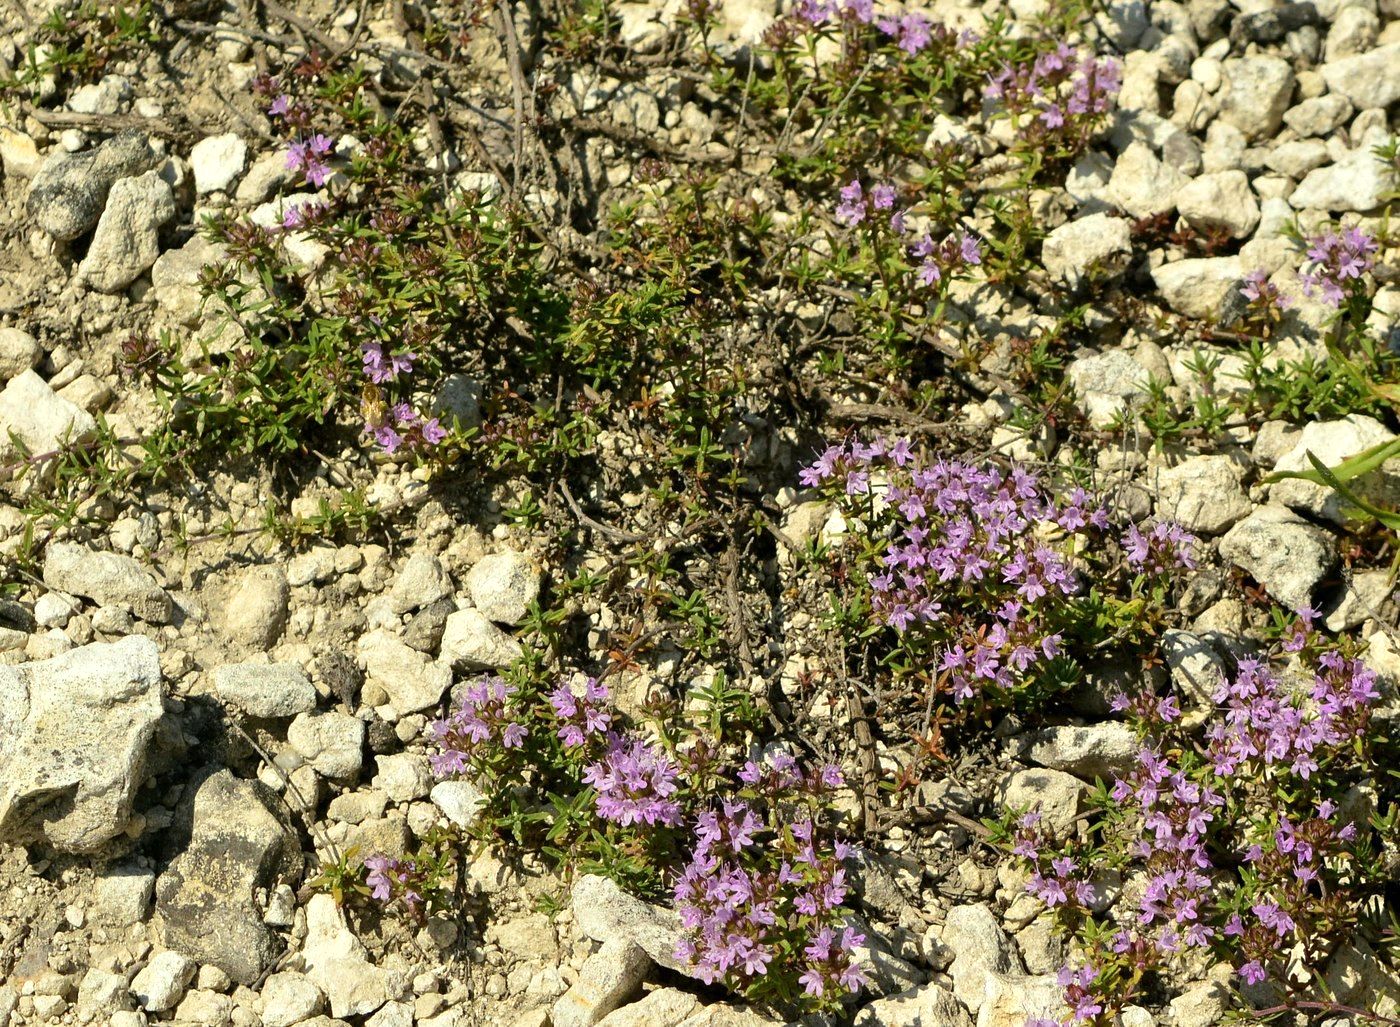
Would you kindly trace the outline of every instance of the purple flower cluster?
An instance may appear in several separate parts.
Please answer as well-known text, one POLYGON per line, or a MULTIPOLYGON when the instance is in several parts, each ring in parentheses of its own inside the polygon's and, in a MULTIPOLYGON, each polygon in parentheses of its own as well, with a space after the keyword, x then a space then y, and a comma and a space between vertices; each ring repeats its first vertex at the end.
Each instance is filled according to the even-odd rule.
POLYGON ((829 22, 846 20, 861 25, 874 25, 876 29, 910 57, 917 55, 938 40, 951 36, 944 26, 934 23, 923 13, 916 11, 894 11, 876 15, 874 0, 799 0, 792 11, 798 19, 812 26, 820 26, 829 22))
POLYGON ((1030 141, 1074 136, 1086 140, 1100 116, 1110 109, 1121 84, 1121 68, 1115 60, 1091 56, 1083 57, 1070 45, 1062 43, 1053 50, 1040 54, 1033 61, 1005 66, 997 74, 990 76, 984 94, 986 99, 996 101, 1014 116, 1031 116, 1030 141))
POLYGON ((674 886, 674 897, 686 935, 677 945, 675 955, 707 983, 721 981, 744 991, 761 987, 774 961, 792 960, 804 993, 819 1001, 858 991, 867 980, 857 952, 866 939, 847 921, 843 906, 849 891, 843 862, 850 856, 847 845, 825 837, 807 803, 841 781, 839 770, 830 766, 805 774, 790 757, 776 756, 762 766, 751 761, 739 775, 753 797, 725 800, 697 817, 693 855, 674 886), (796 807, 796 812, 782 815, 778 810, 796 807))
POLYGON ((1174 522, 1157 522, 1145 533, 1135 525, 1129 525, 1123 539, 1126 563, 1136 572, 1150 574, 1161 574, 1177 570, 1188 570, 1197 567, 1194 552, 1199 540, 1174 522))
POLYGON ((511 708, 509 701, 517 689, 497 676, 485 676, 467 688, 459 704, 448 716, 431 722, 427 729, 441 750, 430 758, 431 769, 439 777, 462 775, 498 751, 519 748, 527 739, 527 729, 511 708))
POLYGON ((290 170, 301 174, 307 182, 318 188, 324 185, 331 175, 331 169, 327 159, 333 154, 335 145, 333 140, 322 134, 316 133, 290 144, 286 157, 286 166, 290 170))
POLYGON ((447 433, 436 417, 424 419, 407 403, 399 403, 389 407, 387 416, 377 424, 366 423, 366 433, 371 435, 385 452, 392 455, 402 448, 414 449, 435 445, 446 437, 447 433))
POLYGON ((582 780, 597 790, 596 811, 602 819, 623 825, 678 826, 681 821, 681 808, 676 798, 680 771, 678 766, 658 745, 635 738, 627 738, 613 733, 608 736, 609 747, 603 757, 585 768, 582 780))
POLYGON ((577 695, 567 682, 562 681, 548 697, 549 702, 559 726, 557 736, 570 749, 584 746, 587 737, 609 731, 612 721, 612 716, 608 709, 610 698, 608 689, 595 678, 590 677, 586 681, 583 694, 577 695))
POLYGON ((907 211, 896 206, 898 195, 894 186, 887 183, 873 185, 867 192, 858 179, 853 179, 839 190, 840 201, 833 212, 837 221, 851 229, 866 223, 883 231, 885 225, 894 236, 904 237, 903 245, 915 267, 915 277, 920 286, 931 288, 943 281, 950 280, 968 268, 982 264, 981 241, 972 233, 959 229, 938 240, 926 233, 914 238, 907 233, 906 223, 907 211), (877 213, 882 215, 878 220, 873 216, 877 213))
POLYGON ((803 485, 834 487, 849 497, 881 500, 884 521, 885 548, 870 579, 873 612, 901 633, 920 629, 932 644, 932 661, 945 688, 960 702, 984 691, 1010 692, 1061 652, 1062 638, 1050 625, 1058 611, 1081 591, 1066 545, 1054 546, 1046 539, 1107 527, 1107 512, 1082 489, 1072 491, 1063 505, 1054 504, 1035 473, 1018 465, 1008 470, 941 459, 928 465, 915 459, 907 441, 850 442, 830 447, 800 475, 803 485))
POLYGON ((364 859, 364 866, 367 872, 366 883, 374 900, 386 906, 395 901, 400 901, 410 913, 416 915, 423 910, 425 899, 425 868, 413 859, 396 859, 381 855, 375 855, 364 859))
POLYGON ((1300 276, 1305 294, 1310 297, 1318 295, 1322 302, 1335 307, 1340 305, 1352 289, 1359 285, 1361 277, 1374 266, 1374 255, 1379 247, 1376 240, 1359 228, 1353 227, 1339 233, 1330 230, 1310 239, 1306 256, 1311 268, 1300 276))
MULTIPOLYGON (((1244 984, 1260 984, 1297 958, 1298 942, 1351 920, 1370 891, 1356 873, 1360 827, 1323 788, 1365 773, 1370 717, 1379 697, 1375 673, 1361 662, 1323 644, 1311 628, 1315 612, 1306 609, 1271 658, 1244 658, 1213 694, 1219 712, 1206 727, 1203 745, 1183 730, 1176 700, 1149 695, 1115 698, 1114 709, 1129 716, 1147 736, 1132 770, 1115 782, 1109 796, 1131 812, 1117 829, 1142 883, 1135 912, 1092 953, 1091 968, 1117 962, 1133 979, 1189 949, 1208 948, 1234 963, 1244 984)), ((1080 888, 1079 862, 1055 853, 1047 862, 1033 813, 1021 819, 1012 852, 1034 864, 1029 890, 1052 908, 1088 902, 1080 888)), ((1072 1021, 1101 999, 1088 982, 1074 976, 1065 989, 1072 1021)))

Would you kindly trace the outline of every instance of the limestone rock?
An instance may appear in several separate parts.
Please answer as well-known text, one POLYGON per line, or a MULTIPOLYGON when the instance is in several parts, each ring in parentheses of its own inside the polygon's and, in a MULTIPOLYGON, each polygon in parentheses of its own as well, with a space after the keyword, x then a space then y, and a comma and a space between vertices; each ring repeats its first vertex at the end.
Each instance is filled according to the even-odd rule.
POLYGON ((14 667, 0 666, 0 840, 16 844, 42 840, 58 850, 88 852, 120 834, 128 825, 133 797, 144 777, 147 749, 164 712, 158 651, 151 640, 133 635, 118 642, 90 644, 47 660, 14 667))

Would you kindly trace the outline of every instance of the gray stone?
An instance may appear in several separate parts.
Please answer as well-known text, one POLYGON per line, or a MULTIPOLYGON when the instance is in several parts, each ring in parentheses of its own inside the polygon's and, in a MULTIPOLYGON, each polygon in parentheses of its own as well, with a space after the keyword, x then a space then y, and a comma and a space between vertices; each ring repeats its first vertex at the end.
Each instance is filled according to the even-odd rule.
POLYGON ((594 875, 584 875, 575 883, 572 893, 572 908, 580 930, 592 940, 602 943, 618 939, 633 941, 659 965, 689 975, 689 970, 681 965, 674 955, 676 942, 680 939, 680 923, 674 911, 649 904, 626 893, 612 880, 594 875))
POLYGON ((1288 197, 1288 202, 1296 209, 1367 212, 1379 208, 1396 185, 1396 177, 1393 170, 1367 147, 1362 147, 1341 160, 1329 165, 1310 171, 1288 197))
POLYGON ((1252 141, 1272 137, 1277 131, 1293 94, 1295 79, 1291 66, 1279 57, 1263 55, 1224 60, 1220 118, 1238 128, 1252 141))
POLYGON ((1173 310, 1186 316, 1201 319, 1209 319, 1217 316, 1226 297, 1241 281, 1245 272, 1238 256, 1186 259, 1163 264, 1152 271, 1153 280, 1167 305, 1173 310))
POLYGON ((260 1015, 263 1027, 288 1027, 321 1013, 324 1007, 325 1000, 320 988, 303 974, 288 971, 274 974, 268 977, 261 990, 262 1010, 260 1015))
POLYGON ((170 620, 173 606, 171 598, 137 560, 117 553, 94 551, 77 544, 53 542, 47 545, 43 567, 43 583, 50 589, 87 597, 102 605, 116 605, 127 609, 149 623, 164 624, 170 620))
POLYGON ((338 712, 329 712, 321 714, 305 713, 297 715, 288 728, 287 739, 292 748, 319 773, 334 780, 353 781, 359 774, 363 759, 363 747, 366 730, 364 722, 350 715, 338 712))
POLYGON ((486 798, 477 786, 466 780, 441 781, 432 787, 430 793, 431 800, 454 825, 464 828, 469 828, 475 825, 486 805, 486 798))
POLYGON ((1214 710, 1213 694, 1226 678, 1227 667, 1221 656, 1207 639, 1198 634, 1177 629, 1168 629, 1163 634, 1161 647, 1174 685, 1181 698, 1189 723, 1193 711, 1202 712, 1214 710))
POLYGON ((700 1002, 693 994, 674 988, 659 988, 650 992, 637 1001, 629 1003, 609 1014, 598 1022, 598 1027, 673 1027, 695 1013, 700 1007, 700 1002))
POLYGON ((1222 557, 1251 574, 1275 600, 1294 610, 1310 604, 1314 589, 1331 568, 1336 558, 1336 541, 1328 532, 1309 523, 1285 507, 1270 504, 1256 509, 1249 517, 1235 525, 1220 541, 1219 550, 1222 557))
POLYGON ((1045 728, 1031 735, 1023 749, 1023 757, 1045 767, 1069 773, 1089 781, 1097 779, 1108 781, 1124 773, 1134 765, 1141 746, 1135 731, 1122 723, 1106 722, 1085 726, 1058 726, 1045 728))
POLYGON ((1394 604, 1387 602, 1395 589, 1387 569, 1358 571, 1350 578, 1335 605, 1325 616, 1324 625, 1330 632, 1339 633, 1356 628, 1370 617, 1386 623, 1394 623, 1394 604))
POLYGON ((553 1027, 592 1027, 620 1006, 634 993, 653 966, 651 958, 633 942, 624 938, 616 938, 603 944, 599 951, 588 957, 579 972, 577 981, 555 1002, 550 1014, 553 1027))
POLYGON ((1100 353, 1077 357, 1068 367, 1067 376, 1075 391, 1076 403, 1093 426, 1106 428, 1128 409, 1133 402, 1146 396, 1145 384, 1150 378, 1149 371, 1125 350, 1113 349, 1100 353))
POLYGON ((0 666, 0 840, 16 844, 41 840, 61 851, 90 852, 123 832, 129 824, 133 796, 144 778, 148 746, 164 713, 158 650, 151 640, 134 635, 114 643, 93 643, 44 661, 13 667, 0 666))
POLYGON ((10 463, 23 455, 34 456, 62 451, 68 445, 87 441, 96 433, 97 423, 91 414, 54 392, 47 382, 31 369, 25 369, 11 378, 0 393, 0 459, 10 463))
POLYGON ((452 613, 446 620, 441 642, 440 655, 443 662, 451 664, 463 670, 494 670, 508 665, 523 656, 523 650, 516 640, 488 619, 478 610, 471 608, 452 613))
POLYGON ((216 695, 253 717, 272 719, 290 718, 315 710, 317 698, 316 691, 299 666, 288 663, 279 664, 243 663, 218 665, 211 673, 211 682, 216 695))
POLYGON ((1055 975, 1022 975, 991 972, 987 974, 981 1008, 977 1020, 977 1027, 1021 1027, 1033 1020, 1057 1020, 1064 1014, 1063 988, 1059 986, 1055 975))
POLYGON ((376 757, 377 772, 372 782, 373 787, 383 792, 392 802, 407 803, 427 796, 432 785, 432 779, 426 757, 417 754, 403 753, 376 757))
POLYGON ((178 951, 162 951, 153 956, 147 964, 136 975, 131 984, 131 990, 142 1008, 153 1013, 166 1012, 179 1004, 195 974, 197 967, 193 960, 178 951))
POLYGON ((1352 104, 1343 96, 1334 93, 1304 100, 1285 112, 1283 119, 1287 126, 1303 138, 1327 136, 1345 124, 1351 117, 1354 111, 1352 104))
POLYGON ((91 1022, 105 1019, 115 1012, 131 1009, 132 1001, 126 976, 97 967, 90 967, 79 982, 76 1004, 78 1016, 81 1021, 91 1022))
POLYGON ((854 1021, 854 1027, 947 1027, 973 1027, 971 1018, 952 992, 938 983, 931 983, 874 1001, 861 1010, 854 1021))
POLYGON ((1250 513, 1253 507, 1242 487, 1243 468, 1239 461, 1227 455, 1207 455, 1188 458, 1176 466, 1158 472, 1151 481, 1156 487, 1156 511, 1159 518, 1176 521, 1189 531, 1205 535, 1219 534, 1250 513))
POLYGON ((953 906, 947 914, 941 934, 942 943, 952 952, 952 962, 948 971, 953 981, 953 993, 974 1015, 980 1010, 985 995, 987 975, 995 973, 1004 974, 1025 972, 1014 944, 989 908, 981 904, 953 906))
POLYGON ((476 608, 490 620, 514 626, 524 619, 530 606, 538 597, 542 581, 542 573, 538 565, 523 554, 511 549, 483 557, 468 572, 465 582, 476 608))
POLYGON ((419 552, 410 556, 398 573, 388 598, 390 607, 395 614, 401 615, 427 606, 438 600, 452 595, 453 587, 449 576, 436 556, 425 552, 419 552))
POLYGON ((1325 63, 1319 69, 1330 91, 1344 97, 1358 110, 1387 108, 1400 99, 1400 77, 1395 70, 1400 64, 1400 42, 1393 42, 1388 45, 1360 54, 1325 63))
POLYGON ((1270 151, 1265 160, 1266 165, 1271 169, 1295 179, 1302 179, 1310 172, 1329 163, 1332 158, 1327 145, 1322 139, 1301 139, 1280 144, 1270 151))
POLYGON ((228 770, 205 770, 188 787, 169 837, 176 853, 157 883, 158 924, 165 946, 216 967, 240 984, 252 985, 276 956, 280 943, 264 922, 255 894, 284 881, 296 885, 303 865, 297 837, 282 821, 276 796, 259 782, 235 778, 228 770))
POLYGON ((1132 249, 1129 225, 1126 220, 1099 213, 1067 223, 1052 231, 1042 245, 1042 259, 1050 277, 1074 287, 1087 280, 1117 276, 1126 268, 1132 249))
POLYGON ((274 645, 284 630, 288 615, 290 589, 285 572, 278 566, 257 566, 243 571, 232 588, 224 612, 224 630, 231 640, 251 648, 265 650, 274 645))
POLYGON ((153 170, 137 177, 119 179, 110 189, 105 208, 97 225, 88 251, 77 270, 77 275, 99 291, 111 294, 123 290, 151 267, 159 255, 159 228, 173 217, 176 211, 172 190, 153 170))
POLYGON ((6 381, 35 367, 43 356, 42 348, 36 339, 29 333, 17 328, 6 327, 0 329, 0 380, 6 381))
POLYGON ((1205 230, 1217 228, 1225 230, 1233 239, 1247 239, 1257 226, 1260 218, 1259 204, 1249 184, 1248 176, 1241 170, 1228 170, 1201 175, 1179 189, 1175 195, 1178 212, 1195 228, 1205 230))
POLYGON ((94 884, 92 914, 94 921, 104 925, 125 928, 145 921, 150 913, 156 876, 152 870, 133 865, 119 865, 96 877, 94 884))
POLYGON ((358 644, 358 655, 369 679, 379 685, 388 694, 390 705, 400 714, 414 712, 436 706, 451 684, 452 672, 448 662, 436 663, 389 631, 375 629, 361 637, 358 644))
POLYGON ((54 238, 66 241, 75 239, 94 228, 101 218, 109 192, 118 180, 139 175, 155 166, 159 159, 140 132, 126 131, 107 140, 94 151, 73 156, 58 150, 47 159, 32 180, 26 206, 27 214, 54 238))
POLYGON ((227 192, 245 167, 248 153, 247 144, 235 133, 226 133, 221 135, 204 138, 191 149, 189 161, 193 173, 196 193, 202 195, 214 192, 227 192))
POLYGON ((1130 144, 1118 158, 1107 188, 1107 198, 1135 218, 1149 217, 1174 209, 1176 192, 1190 181, 1184 174, 1159 160, 1147 143, 1139 141, 1130 144))
POLYGON ((346 923, 344 915, 329 894, 315 894, 306 905, 307 933, 302 952, 306 977, 327 995, 333 1017, 366 1016, 374 1012, 395 996, 396 990, 388 972, 368 961, 366 949, 346 923))
POLYGON ((1085 784, 1069 773, 1051 769, 1030 769, 1014 772, 1004 779, 998 791, 998 800, 1000 804, 1011 809, 1022 811, 1035 809, 1041 812, 1041 825, 1057 840, 1067 839, 1074 834, 1082 799, 1086 792, 1085 784))

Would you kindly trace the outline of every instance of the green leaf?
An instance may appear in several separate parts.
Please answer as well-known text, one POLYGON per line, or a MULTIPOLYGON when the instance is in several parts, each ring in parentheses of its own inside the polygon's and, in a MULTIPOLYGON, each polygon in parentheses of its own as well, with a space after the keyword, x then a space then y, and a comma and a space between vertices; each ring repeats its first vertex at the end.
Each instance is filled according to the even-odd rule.
MULTIPOLYGON (((1400 511, 1388 510, 1378 507, 1364 499, 1348 488, 1338 476, 1309 451, 1307 455, 1321 479, 1321 483, 1330 486, 1341 496, 1343 500, 1356 510, 1371 517, 1391 530, 1400 531, 1400 511)), ((1387 442, 1387 447, 1394 444, 1387 442)))
POLYGON ((1331 485, 1333 481, 1344 482, 1371 472, 1379 468, 1389 459, 1400 454, 1400 437, 1374 446, 1341 462, 1335 467, 1330 469, 1323 467, 1310 451, 1306 454, 1315 467, 1315 471, 1285 471, 1266 476, 1264 482, 1272 482, 1288 478, 1300 478, 1314 483, 1331 485))

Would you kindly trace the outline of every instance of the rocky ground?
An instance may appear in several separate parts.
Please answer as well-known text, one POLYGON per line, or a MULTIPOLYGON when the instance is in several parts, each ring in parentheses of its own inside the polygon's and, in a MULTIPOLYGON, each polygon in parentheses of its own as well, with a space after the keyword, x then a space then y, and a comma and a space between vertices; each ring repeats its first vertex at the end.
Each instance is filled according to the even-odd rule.
MULTIPOLYGON (((633 404, 593 440, 587 484, 470 464, 454 477, 369 453, 356 432, 281 464, 253 452, 150 476, 84 475, 84 440, 117 439, 132 461, 168 415, 123 353, 132 336, 169 331, 187 347, 212 344, 200 269, 224 255, 198 228, 211 213, 279 224, 298 186, 251 82, 279 61, 315 50, 361 53, 373 78, 428 83, 422 20, 400 4, 158 3, 164 42, 119 48, 99 65, 40 76, 0 104, 0 416, 8 489, 0 517, 8 576, 0 623, 0 1024, 401 1025, 755 1025, 779 1021, 676 969, 672 914, 510 844, 476 845, 457 885, 460 910, 421 922, 346 912, 314 878, 340 855, 407 854, 437 826, 472 823, 471 794, 430 774, 424 729, 464 680, 519 659, 565 580, 640 565, 637 553, 675 551, 685 587, 710 601, 720 641, 697 649, 626 589, 570 603, 572 665, 617 653, 619 703, 686 693, 722 671, 759 705, 764 741, 796 735, 847 770, 860 913, 870 927, 871 989, 839 1022, 1013 1027, 1053 1004, 1066 945, 1041 918, 1013 861, 978 841, 980 819, 1035 802, 1071 834, 1092 782, 1127 766, 1134 742, 1103 702, 1122 666, 1089 667, 1089 687, 1051 717, 1006 716, 992 731, 971 734, 892 811, 873 802, 913 749, 877 684, 855 684, 822 618, 826 577, 798 552, 843 532, 831 506, 798 488, 797 469, 851 427, 911 434, 958 451, 1085 464, 1131 518, 1172 517, 1203 539, 1206 551, 1162 639, 1166 679, 1197 695, 1260 627, 1264 602, 1321 608, 1328 630, 1371 640, 1367 659, 1393 683, 1400 673, 1384 533, 1354 528, 1330 488, 1266 475, 1340 460, 1397 437, 1394 408, 1239 416, 1158 445, 1134 418, 1156 376, 1177 408, 1241 392, 1242 346, 1216 325, 1247 273, 1260 269, 1296 296, 1272 359, 1324 359, 1328 308, 1296 287, 1304 252, 1293 237, 1340 219, 1383 240, 1368 278, 1367 328, 1380 351, 1400 347, 1400 250, 1389 223, 1397 166, 1373 152, 1395 138, 1400 85, 1400 9, 1393 0, 1123 0, 1087 14, 1086 45, 1123 62, 1117 111, 1089 149, 1030 199, 1042 235, 1034 270, 1014 281, 972 280, 947 331, 983 354, 966 390, 932 394, 863 368, 820 382, 802 342, 829 329, 832 299, 773 306, 722 343, 760 359, 755 388, 723 411, 750 490, 712 525, 649 498, 659 441, 633 404), (1088 305, 1062 343, 1055 415, 1018 421, 1012 342, 1059 326, 1075 295, 1088 305), (351 483, 382 516, 366 531, 317 531, 315 515, 351 483), (269 509, 304 525, 292 535, 264 530, 269 509), (1219 361, 1208 381, 1197 372, 1203 351, 1219 361)), ((676 3, 616 3, 606 52, 561 56, 534 36, 547 18, 531 5, 439 5, 475 31, 427 94, 447 133, 424 143, 429 159, 470 188, 522 172, 560 250, 598 253, 604 211, 635 193, 646 159, 723 170, 725 185, 793 222, 805 200, 769 177, 772 151, 746 162, 743 116, 705 81, 676 3), (526 146, 557 147, 558 161, 521 155, 521 104, 539 105, 526 146)), ((1121 1018, 1125 1026, 1209 1027, 1231 1004, 1220 968, 1203 964, 1121 1018)), ((1333 985, 1344 1003, 1400 997, 1400 972, 1387 954, 1355 947, 1339 954, 1333 985)), ((773 0, 723 0, 708 43, 737 69, 779 12, 773 0)), ((490 429, 515 381, 475 365, 452 378, 440 408, 490 429)), ((20 72, 44 36, 42 3, 26 0, 0 8, 0 63, 20 72)), ((919 5, 957 32, 998 14, 1028 28, 1042 2, 947 3, 919 5)), ((989 160, 1008 144, 997 124, 929 111, 934 129, 989 160)), ((1400 500, 1400 474, 1381 468, 1366 479, 1375 503, 1400 500)))

